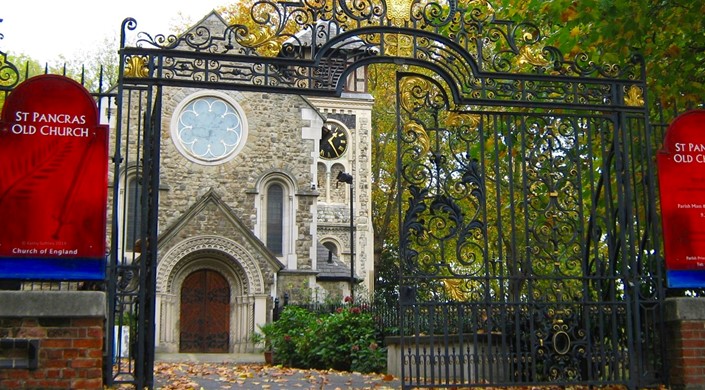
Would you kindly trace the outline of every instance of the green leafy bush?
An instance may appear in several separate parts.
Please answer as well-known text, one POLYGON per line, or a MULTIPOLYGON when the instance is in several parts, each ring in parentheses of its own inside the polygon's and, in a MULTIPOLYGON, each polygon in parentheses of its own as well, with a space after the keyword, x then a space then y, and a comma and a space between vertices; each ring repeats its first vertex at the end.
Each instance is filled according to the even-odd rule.
POLYGON ((283 310, 278 321, 266 324, 259 328, 262 333, 265 341, 265 345, 275 351, 275 358, 278 363, 290 366, 294 366, 293 362, 298 362, 300 358, 298 348, 305 343, 306 337, 305 333, 310 323, 315 321, 315 315, 306 310, 292 306, 283 310))
POLYGON ((301 368, 332 369, 361 372, 366 373, 383 371, 386 366, 386 349, 379 346, 381 342, 377 339, 376 328, 371 314, 362 312, 359 307, 351 306, 342 307, 332 313, 322 314, 314 314, 303 308, 287 306, 282 312, 279 320, 265 325, 260 329, 265 339, 271 344, 276 362, 288 366, 301 368))

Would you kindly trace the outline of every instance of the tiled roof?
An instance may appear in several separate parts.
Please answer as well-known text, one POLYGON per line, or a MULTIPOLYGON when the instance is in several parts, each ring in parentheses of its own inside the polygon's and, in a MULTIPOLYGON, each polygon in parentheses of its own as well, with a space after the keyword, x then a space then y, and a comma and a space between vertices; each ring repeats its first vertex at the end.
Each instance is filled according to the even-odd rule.
MULTIPOLYGON (((324 245, 319 242, 317 245, 317 268, 319 272, 317 279, 322 280, 327 280, 350 281, 350 266, 338 259, 336 255, 329 251, 324 245)), ((354 275, 356 281, 359 281, 358 275, 354 275)))

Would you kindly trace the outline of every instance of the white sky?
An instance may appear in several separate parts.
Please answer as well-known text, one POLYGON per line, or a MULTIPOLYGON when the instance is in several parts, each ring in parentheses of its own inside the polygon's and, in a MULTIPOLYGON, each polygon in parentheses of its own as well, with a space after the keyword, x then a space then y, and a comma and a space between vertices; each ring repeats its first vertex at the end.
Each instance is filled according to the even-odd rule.
POLYGON ((137 28, 132 32, 133 36, 138 32, 143 31, 153 35, 170 33, 169 27, 179 20, 179 12, 189 18, 191 22, 196 22, 216 7, 234 2, 233 0, 1 0, 0 9, 0 34, 5 37, 0 40, 0 51, 10 54, 24 53, 41 62, 56 62, 60 53, 69 58, 72 54, 84 51, 89 51, 92 46, 104 42, 105 37, 113 35, 118 36, 123 18, 132 17, 137 20, 137 28))

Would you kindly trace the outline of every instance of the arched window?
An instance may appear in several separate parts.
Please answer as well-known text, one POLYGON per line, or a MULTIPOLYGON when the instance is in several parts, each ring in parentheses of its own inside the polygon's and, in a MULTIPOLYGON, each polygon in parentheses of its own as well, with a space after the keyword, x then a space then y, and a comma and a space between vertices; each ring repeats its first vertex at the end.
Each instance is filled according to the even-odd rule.
POLYGON ((139 177, 134 170, 130 170, 123 179, 120 191, 121 198, 120 201, 120 234, 123 251, 134 252, 136 243, 140 238, 140 232, 142 220, 142 186, 139 177))
POLYGON ((284 200, 284 189, 282 185, 278 183, 272 183, 267 189, 266 200, 267 198, 266 225, 266 245, 272 252, 278 256, 283 254, 284 200))
POLYGON ((296 218, 297 202, 296 195, 296 188, 290 176, 281 172, 270 172, 261 178, 257 186, 259 194, 255 207, 257 211, 257 222, 255 228, 257 235, 264 245, 289 269, 296 269, 297 265, 296 248, 297 233, 296 218))

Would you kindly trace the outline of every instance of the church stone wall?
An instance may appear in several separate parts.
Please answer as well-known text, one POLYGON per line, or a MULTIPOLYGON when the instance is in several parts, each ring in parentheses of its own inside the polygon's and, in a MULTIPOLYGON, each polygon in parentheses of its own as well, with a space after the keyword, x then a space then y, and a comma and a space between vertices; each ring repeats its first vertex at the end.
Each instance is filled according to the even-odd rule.
MULTIPOLYGON (((294 95, 273 95, 258 93, 224 92, 236 100, 244 110, 248 126, 248 135, 244 147, 236 157, 224 164, 211 166, 201 165, 184 158, 172 143, 170 130, 173 112, 177 105, 196 91, 187 89, 165 89, 162 134, 161 186, 165 189, 160 192, 160 229, 170 227, 198 199, 212 188, 243 222, 254 232, 257 217, 256 202, 259 194, 256 185, 265 174, 275 171, 290 177, 294 182, 299 199, 294 204, 298 206, 296 213, 298 232, 294 246, 299 264, 302 268, 311 267, 310 258, 311 238, 309 233, 312 221, 311 202, 316 200, 311 196, 310 184, 315 181, 311 173, 314 147, 313 140, 302 139, 302 128, 309 124, 302 119, 301 111, 308 106, 304 100, 294 95)), ((207 221, 204 214, 201 228, 219 234, 228 234, 226 223, 217 220, 207 221)))

